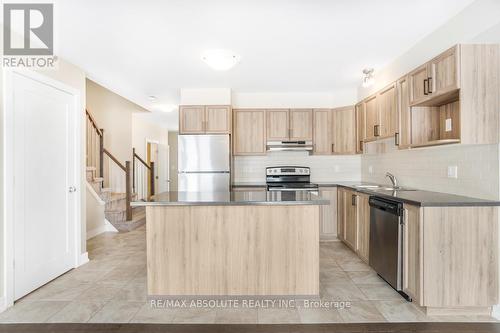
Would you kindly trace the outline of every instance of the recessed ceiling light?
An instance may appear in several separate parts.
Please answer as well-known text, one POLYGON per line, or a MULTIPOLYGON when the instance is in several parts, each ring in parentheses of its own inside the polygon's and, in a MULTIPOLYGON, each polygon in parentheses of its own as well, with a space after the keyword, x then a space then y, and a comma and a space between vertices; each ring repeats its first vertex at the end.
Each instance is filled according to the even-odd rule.
POLYGON ((374 77, 373 72, 374 74, 374 69, 372 68, 365 68, 363 71, 363 79, 362 86, 364 87, 368 87, 374 84, 374 77))
POLYGON ((213 49, 211 50, 207 50, 202 53, 201 59, 209 66, 214 70, 223 71, 228 70, 235 66, 240 60, 240 56, 232 51, 231 50, 217 49, 213 49))
POLYGON ((151 102, 155 102, 157 101, 157 97, 153 95, 149 95, 151 96, 148 96, 149 101, 151 102))

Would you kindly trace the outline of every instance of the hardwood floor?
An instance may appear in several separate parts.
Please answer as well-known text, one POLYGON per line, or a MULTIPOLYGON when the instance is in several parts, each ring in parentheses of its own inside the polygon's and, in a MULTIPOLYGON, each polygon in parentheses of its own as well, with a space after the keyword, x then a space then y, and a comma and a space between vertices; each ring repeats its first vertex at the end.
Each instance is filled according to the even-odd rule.
POLYGON ((238 325, 216 324, 212 325, 170 324, 59 324, 20 324, 0 325, 0 333, 32 333, 36 332, 43 333, 79 333, 83 332, 104 333, 153 333, 157 332, 180 333, 190 332, 205 333, 248 333, 252 332, 265 333, 330 333, 340 332, 345 333, 356 332, 370 332, 387 333, 392 332, 445 333, 465 333, 469 332, 479 333, 500 332, 500 325, 492 323, 366 323, 362 324, 310 324, 266 325, 244 324, 238 325))

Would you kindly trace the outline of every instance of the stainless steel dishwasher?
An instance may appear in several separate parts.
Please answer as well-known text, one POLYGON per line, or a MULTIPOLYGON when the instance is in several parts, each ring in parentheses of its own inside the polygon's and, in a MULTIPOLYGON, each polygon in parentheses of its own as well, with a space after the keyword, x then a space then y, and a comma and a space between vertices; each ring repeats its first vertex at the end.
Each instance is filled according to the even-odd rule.
POLYGON ((370 213, 370 229, 369 264, 378 274, 404 297, 409 300, 408 296, 402 292, 403 272, 403 209, 403 204, 398 202, 375 196, 369 197, 370 213))

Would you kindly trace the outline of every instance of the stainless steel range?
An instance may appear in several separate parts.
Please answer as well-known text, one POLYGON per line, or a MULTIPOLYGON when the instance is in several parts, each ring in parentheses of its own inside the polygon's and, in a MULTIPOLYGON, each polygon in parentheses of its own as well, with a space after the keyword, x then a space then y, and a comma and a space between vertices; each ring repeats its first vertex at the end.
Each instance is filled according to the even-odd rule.
POLYGON ((306 167, 290 166, 281 166, 277 167, 270 167, 266 168, 266 182, 268 191, 301 191, 318 192, 318 185, 310 182, 310 168, 306 167))

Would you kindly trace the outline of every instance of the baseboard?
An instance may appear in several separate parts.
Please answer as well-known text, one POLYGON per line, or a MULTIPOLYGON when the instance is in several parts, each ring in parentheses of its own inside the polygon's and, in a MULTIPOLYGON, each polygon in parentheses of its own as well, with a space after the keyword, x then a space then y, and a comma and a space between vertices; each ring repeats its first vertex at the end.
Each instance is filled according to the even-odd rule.
POLYGON ((84 252, 86 253, 82 253, 79 258, 78 266, 81 266, 89 262, 88 253, 89 252, 84 252))
POLYGON ((105 219, 104 220, 104 224, 98 227, 91 230, 87 231, 87 235, 86 239, 88 240, 102 233, 107 232, 118 232, 118 231, 110 222, 105 219))
POLYGON ((493 307, 492 305, 492 310, 491 315, 492 317, 498 320, 500 320, 500 305, 494 305, 493 307))
POLYGON ((4 296, 3 296, 1 297, 0 298, 0 313, 4 312, 7 309, 6 300, 4 296))

